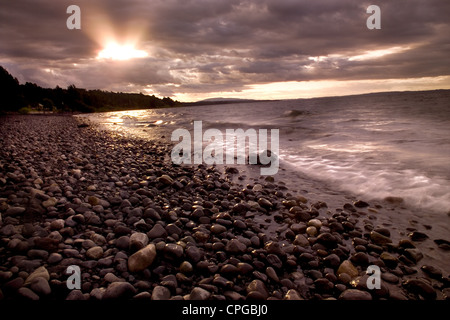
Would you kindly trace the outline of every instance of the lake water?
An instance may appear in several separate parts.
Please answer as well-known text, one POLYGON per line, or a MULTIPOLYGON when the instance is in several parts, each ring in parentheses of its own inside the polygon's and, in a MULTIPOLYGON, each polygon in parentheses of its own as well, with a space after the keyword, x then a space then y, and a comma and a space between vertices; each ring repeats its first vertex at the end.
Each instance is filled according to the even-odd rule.
POLYGON ((406 204, 415 208, 445 214, 450 211, 450 91, 439 91, 372 94, 368 95, 216 105, 150 110, 111 112, 87 115, 91 120, 105 124, 109 128, 151 139, 163 136, 170 139, 171 132, 179 127, 192 131, 194 121, 203 121, 203 129, 216 128, 225 133, 225 129, 279 129, 280 159, 292 169, 333 189, 369 199, 383 199, 389 196, 403 198, 406 204))

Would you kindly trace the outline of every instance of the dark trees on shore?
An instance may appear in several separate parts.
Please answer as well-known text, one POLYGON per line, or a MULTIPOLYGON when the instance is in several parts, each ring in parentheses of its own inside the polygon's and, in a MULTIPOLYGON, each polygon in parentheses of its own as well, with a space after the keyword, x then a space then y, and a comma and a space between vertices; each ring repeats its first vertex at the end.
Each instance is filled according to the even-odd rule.
POLYGON ((78 88, 74 85, 67 86, 67 89, 63 89, 58 86, 55 89, 43 88, 33 83, 28 82, 21 85, 18 80, 11 75, 7 70, 0 66, 0 113, 5 112, 12 112, 25 109, 29 110, 46 111, 75 112, 93 112, 112 111, 155 108, 174 107, 180 103, 167 97, 162 99, 153 96, 145 95, 141 93, 137 94, 133 93, 120 93, 97 90, 89 90, 78 88))

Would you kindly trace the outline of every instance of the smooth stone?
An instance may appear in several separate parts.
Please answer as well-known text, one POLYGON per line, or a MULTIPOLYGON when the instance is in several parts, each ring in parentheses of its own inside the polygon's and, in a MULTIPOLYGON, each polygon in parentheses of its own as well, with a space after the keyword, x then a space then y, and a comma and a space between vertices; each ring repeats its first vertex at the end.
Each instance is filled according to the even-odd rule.
POLYGON ((50 277, 50 276, 47 270, 44 266, 42 266, 38 268, 33 272, 29 275, 25 281, 24 285, 26 285, 32 283, 35 278, 41 277, 45 279, 47 281, 49 281, 50 277))
POLYGON ((11 207, 7 209, 5 213, 4 212, 5 217, 8 216, 14 216, 19 215, 25 212, 26 209, 22 207, 11 207))
POLYGON ((42 277, 37 277, 36 279, 35 277, 31 283, 30 288, 32 290, 39 295, 48 295, 51 293, 51 289, 47 280, 42 277))
POLYGON ((132 297, 132 296, 136 294, 136 290, 130 283, 126 282, 114 282, 109 285, 103 295, 103 300, 118 299, 127 299, 132 297))
POLYGON ((96 260, 100 259, 103 255, 103 251, 102 247, 98 246, 95 246, 87 250, 86 255, 88 258, 96 260))
POLYGON ((327 232, 323 233, 322 233, 318 236, 316 241, 321 244, 328 248, 333 248, 337 246, 337 242, 336 237, 331 234, 327 232))
POLYGON ((153 290, 151 296, 151 300, 169 300, 171 296, 170 290, 167 288, 163 286, 156 286, 153 290))
POLYGON ((378 245, 389 244, 387 243, 392 243, 392 241, 390 238, 375 231, 371 231, 370 234, 370 238, 372 241, 374 243, 378 245))
POLYGON ((137 233, 133 233, 130 237, 130 250, 135 251, 139 250, 146 246, 148 244, 149 240, 147 234, 139 232, 135 232, 137 233))
POLYGON ((342 262, 337 271, 337 275, 339 276, 340 274, 345 273, 349 275, 349 276, 353 278, 358 276, 359 274, 358 270, 357 269, 349 260, 346 260, 342 262))
POLYGON ((246 252, 247 246, 238 240, 237 239, 233 239, 229 241, 228 242, 225 247, 225 251, 227 252, 237 254, 246 252))
POLYGON ((406 281, 403 285, 409 292, 420 295, 424 298, 428 300, 432 300, 436 299, 437 294, 433 287, 429 284, 422 280, 418 279, 411 279, 406 281))
POLYGON ((300 295, 295 289, 289 289, 283 299, 284 300, 304 300, 300 295))
POLYGON ((191 262, 196 263, 203 259, 204 254, 202 250, 195 246, 190 246, 186 248, 185 252, 187 257, 191 262))
POLYGON ((423 265, 421 268, 422 272, 423 271, 432 278, 437 279, 441 279, 443 274, 441 270, 433 266, 427 265, 423 265))
POLYGON ((302 247, 306 247, 310 245, 310 244, 308 240, 305 236, 301 234, 297 234, 293 242, 294 245, 298 245, 302 247))
POLYGON ((180 272, 182 272, 184 274, 189 274, 193 272, 193 267, 191 263, 187 261, 185 261, 181 263, 180 268, 180 272))
POLYGON ((39 300, 39 296, 30 289, 26 287, 20 287, 17 292, 19 296, 25 299, 30 300, 36 301, 39 300))
POLYGON ((393 269, 397 266, 398 262, 398 259, 392 255, 387 252, 383 252, 380 256, 380 259, 384 262, 386 266, 392 269, 393 269))
POLYGON ((340 265, 340 259, 338 255, 334 254, 330 254, 324 258, 324 262, 326 266, 328 266, 332 268, 338 268, 340 265))
POLYGON ((53 207, 58 203, 56 202, 58 202, 56 198, 52 197, 47 200, 42 202, 42 206, 46 208, 53 207))
POLYGON ((167 236, 167 232, 162 225, 157 223, 153 227, 147 234, 148 238, 153 239, 157 238, 166 237, 167 236))
POLYGON ((249 295, 252 292, 258 292, 258 294, 260 294, 264 300, 268 298, 269 297, 269 293, 264 283, 260 280, 256 279, 257 280, 253 280, 247 287, 246 290, 249 295))
POLYGON ((57 219, 53 221, 50 224, 50 229, 55 230, 59 230, 63 228, 64 228, 65 222, 63 219, 57 219))
POLYGON ((156 248, 154 244, 150 244, 145 247, 141 249, 129 257, 128 262, 128 268, 130 272, 137 272, 142 271, 150 266, 153 262, 156 256, 156 248))
POLYGON ((307 228, 306 231, 306 232, 309 236, 314 237, 316 234, 317 236, 318 231, 316 227, 312 226, 311 226, 307 228))
POLYGON ((170 176, 166 175, 163 175, 157 179, 160 182, 165 185, 172 185, 174 181, 170 176))
POLYGON ((415 231, 408 234, 408 237, 410 237, 412 241, 421 242, 419 241, 424 241, 429 238, 427 234, 417 231, 415 231))
POLYGON ((219 234, 227 231, 227 228, 225 226, 218 224, 213 224, 210 229, 212 233, 217 234, 219 234))
POLYGON ((404 252, 405 256, 409 259, 416 263, 422 259, 423 257, 423 256, 422 252, 418 249, 414 248, 409 248, 411 249, 405 249, 404 252))
POLYGON ((73 301, 83 300, 87 300, 89 298, 84 294, 83 294, 81 290, 71 290, 69 294, 67 295, 66 300, 73 301))
POLYGON ((372 300, 372 297, 370 293, 366 291, 362 291, 357 289, 348 289, 346 290, 340 294, 339 299, 342 300, 372 300))
POLYGON ((184 250, 182 246, 172 243, 170 243, 165 245, 164 250, 165 253, 170 255, 171 256, 176 258, 180 258, 183 256, 184 250))
POLYGON ((189 300, 207 300, 210 298, 211 294, 210 292, 204 289, 199 287, 194 287, 189 295, 189 300))

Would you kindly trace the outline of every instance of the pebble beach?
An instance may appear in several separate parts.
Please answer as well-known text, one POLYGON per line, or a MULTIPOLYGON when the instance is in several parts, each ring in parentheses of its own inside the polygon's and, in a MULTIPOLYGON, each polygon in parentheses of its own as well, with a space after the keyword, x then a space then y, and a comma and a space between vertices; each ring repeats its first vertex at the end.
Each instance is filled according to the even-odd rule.
MULTIPOLYGON (((201 165, 179 166, 172 164, 170 157, 172 144, 165 140, 148 140, 123 136, 72 116, 36 115, 0 117, 0 300, 108 300, 112 299, 173 300, 450 300, 449 260, 450 238, 433 235, 432 226, 395 225, 395 230, 381 223, 384 204, 368 202, 363 199, 343 200, 342 206, 297 190, 278 176, 260 177, 251 174, 251 168, 201 165), (369 266, 378 266, 381 272, 381 288, 368 289, 368 275, 366 271, 369 266), (79 266, 81 273, 80 289, 68 289, 68 266, 79 266), (434 260, 429 255, 441 257, 434 260)), ((391 198, 388 202, 394 206, 399 199, 391 198)))

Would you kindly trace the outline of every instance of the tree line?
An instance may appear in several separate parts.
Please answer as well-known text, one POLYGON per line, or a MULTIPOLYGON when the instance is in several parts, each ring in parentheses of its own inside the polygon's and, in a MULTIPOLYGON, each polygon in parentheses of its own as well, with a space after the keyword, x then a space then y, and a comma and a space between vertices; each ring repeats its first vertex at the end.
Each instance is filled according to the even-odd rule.
POLYGON ((0 113, 13 112, 19 112, 26 113, 32 111, 75 112, 80 112, 84 113, 126 110, 146 109, 174 107, 182 104, 167 97, 161 99, 153 95, 145 95, 141 93, 132 93, 112 92, 100 90, 87 90, 71 85, 64 89, 58 86, 54 89, 48 88, 43 88, 34 83, 27 82, 23 85, 4 68, 0 65, 0 92, 2 92, 0 99, 0 113))

